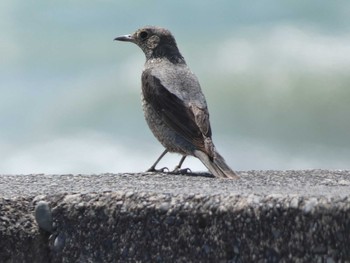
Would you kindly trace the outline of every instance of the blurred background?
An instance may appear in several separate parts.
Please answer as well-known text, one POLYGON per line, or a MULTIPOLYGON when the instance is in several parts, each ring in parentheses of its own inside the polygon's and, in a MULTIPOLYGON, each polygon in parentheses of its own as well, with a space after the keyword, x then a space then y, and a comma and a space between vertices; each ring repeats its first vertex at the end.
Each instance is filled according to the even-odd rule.
MULTIPOLYGON (((145 59, 141 50, 136 45, 112 41, 117 36, 130 33, 145 25, 157 25, 170 29, 176 38, 180 49, 192 71, 198 76, 209 106, 214 141, 218 149, 234 170, 267 169, 350 169, 350 2, 321 0, 295 1, 260 0, 256 1, 158 1, 78 0, 74 1, 14 0, 1 0, 0 8, 0 173, 72 173, 139 172, 148 169, 163 150, 149 130, 143 117, 140 101, 140 77, 145 59)), ((169 153, 159 166, 175 167, 181 156, 169 153)), ((183 165, 194 170, 205 170, 205 166, 193 158, 188 158, 183 165)))

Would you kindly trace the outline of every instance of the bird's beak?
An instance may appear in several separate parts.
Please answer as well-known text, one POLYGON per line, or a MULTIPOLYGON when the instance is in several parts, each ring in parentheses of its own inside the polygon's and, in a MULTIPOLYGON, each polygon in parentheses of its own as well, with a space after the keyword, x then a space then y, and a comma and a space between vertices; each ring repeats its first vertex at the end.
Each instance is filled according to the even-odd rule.
POLYGON ((125 35, 117 37, 113 40, 121 41, 130 42, 134 42, 135 40, 132 35, 125 35))

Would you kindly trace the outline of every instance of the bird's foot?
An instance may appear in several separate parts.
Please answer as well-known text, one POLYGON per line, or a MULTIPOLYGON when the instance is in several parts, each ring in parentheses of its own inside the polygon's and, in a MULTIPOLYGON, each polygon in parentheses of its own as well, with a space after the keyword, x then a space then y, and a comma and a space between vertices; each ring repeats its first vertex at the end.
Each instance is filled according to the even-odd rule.
POLYGON ((169 172, 169 169, 166 167, 161 168, 159 169, 155 169, 155 167, 151 166, 153 167, 151 167, 145 172, 159 172, 163 173, 165 172, 169 172))
POLYGON ((192 173, 191 169, 187 168, 181 169, 179 167, 175 167, 175 168, 172 172, 172 173, 177 174, 187 174, 192 173))

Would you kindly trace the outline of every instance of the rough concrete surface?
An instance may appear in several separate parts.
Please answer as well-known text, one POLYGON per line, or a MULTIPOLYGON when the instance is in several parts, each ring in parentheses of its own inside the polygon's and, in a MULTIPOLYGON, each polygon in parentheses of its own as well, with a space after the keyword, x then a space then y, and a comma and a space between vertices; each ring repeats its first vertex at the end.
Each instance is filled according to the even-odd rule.
POLYGON ((191 175, 153 174, 46 175, 0 175, 0 262, 205 262, 350 262, 350 171, 302 170, 304 171, 251 171, 239 172, 241 179, 236 181, 212 178, 207 174, 191 175))

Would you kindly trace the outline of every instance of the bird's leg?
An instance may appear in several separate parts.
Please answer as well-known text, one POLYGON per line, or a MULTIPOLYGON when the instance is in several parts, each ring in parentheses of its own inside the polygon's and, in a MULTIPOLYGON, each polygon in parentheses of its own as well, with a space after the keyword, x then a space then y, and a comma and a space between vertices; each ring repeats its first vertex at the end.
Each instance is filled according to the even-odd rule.
POLYGON ((164 151, 159 157, 156 161, 146 172, 165 172, 166 170, 170 170, 166 167, 164 167, 160 169, 155 169, 156 166, 159 162, 164 156, 168 151, 166 148, 164 151))
POLYGON ((178 172, 180 169, 183 163, 187 156, 185 155, 183 156, 182 157, 178 165, 174 168, 173 172, 178 172))
POLYGON ((181 169, 181 167, 183 163, 187 156, 185 155, 183 156, 182 157, 178 165, 176 166, 172 172, 175 173, 183 174, 184 173, 188 173, 192 171, 189 168, 181 169))

